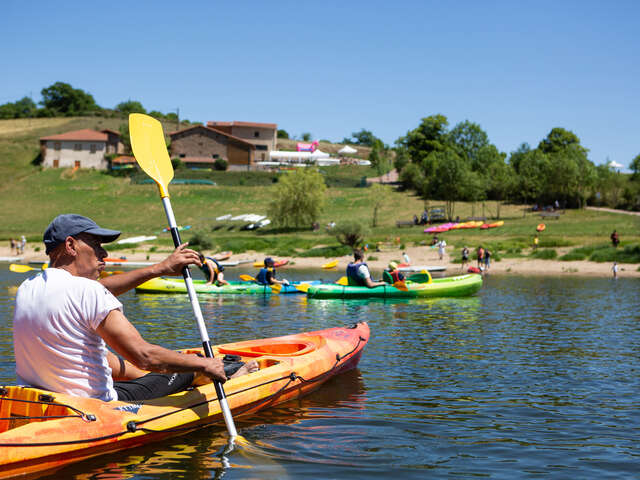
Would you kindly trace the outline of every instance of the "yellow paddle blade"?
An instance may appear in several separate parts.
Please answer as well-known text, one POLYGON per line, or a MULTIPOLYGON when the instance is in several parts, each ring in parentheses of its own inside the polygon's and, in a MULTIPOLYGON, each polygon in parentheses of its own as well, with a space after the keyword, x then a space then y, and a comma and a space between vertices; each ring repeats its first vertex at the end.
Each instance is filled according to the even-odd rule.
POLYGON ((9 269, 10 271, 20 273, 24 273, 35 269, 32 268, 27 265, 14 264, 10 264, 9 269))
POLYGON ((300 284, 296 284, 295 287, 297 290, 305 293, 308 291, 311 286, 311 285, 306 283, 302 283, 300 284))
POLYGON ((340 278, 336 283, 340 285, 347 286, 348 284, 348 278, 345 276, 344 276, 340 278))
POLYGON ((393 282, 393 287, 397 288, 398 290, 407 291, 408 291, 408 289, 406 283, 403 281, 398 281, 394 283, 393 282))
POLYGON ((161 123, 157 120, 147 115, 137 113, 129 114, 129 126, 131 147, 137 162, 143 171, 153 179, 157 184, 162 198, 169 197, 168 190, 168 186, 174 175, 173 168, 167 150, 161 123))
POLYGON ((255 283, 256 279, 253 276, 245 274, 240 274, 239 277, 242 281, 254 281, 255 283))
POLYGON ((280 294, 282 287, 282 285, 277 283, 275 283, 271 285, 270 286, 273 293, 280 294))

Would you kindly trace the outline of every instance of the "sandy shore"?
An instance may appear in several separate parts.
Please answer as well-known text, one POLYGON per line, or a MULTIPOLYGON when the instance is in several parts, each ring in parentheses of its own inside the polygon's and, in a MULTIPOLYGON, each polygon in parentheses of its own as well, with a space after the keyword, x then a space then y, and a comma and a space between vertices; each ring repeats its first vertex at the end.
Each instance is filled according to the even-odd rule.
MULTIPOLYGON (((508 258, 491 264, 489 273, 503 275, 555 275, 605 277, 612 277, 612 263, 600 263, 585 261, 574 261, 542 260, 523 258, 508 258)), ((446 276, 462 273, 460 263, 451 263, 450 259, 460 259, 460 252, 449 246, 443 260, 439 259, 437 249, 428 247, 410 247, 405 250, 413 265, 446 266, 446 276)), ((107 247, 110 257, 125 257, 131 261, 159 261, 166 257, 167 252, 148 252, 144 246, 117 250, 107 247)), ((369 251, 367 261, 375 276, 378 276, 391 260, 402 262, 402 250, 391 250, 379 252, 369 251)), ((317 268, 333 259, 292 257, 285 270, 292 268, 317 268)), ((43 253, 43 248, 37 253, 34 248, 38 246, 28 244, 20 263, 26 263, 30 261, 46 261, 47 257, 43 253)), ((618 277, 629 277, 640 278, 639 264, 619 264, 618 277)), ((231 257, 230 261, 251 260, 260 260, 265 257, 265 253, 253 252, 246 252, 231 257)), ((230 274, 250 272, 256 270, 250 263, 228 269, 230 274)), ((352 258, 347 256, 337 258, 339 265, 334 271, 342 273, 352 258)), ((8 247, 0 247, 0 257, 9 257, 13 254, 8 247)), ((566 253, 561 249, 557 249, 559 255, 566 253)))

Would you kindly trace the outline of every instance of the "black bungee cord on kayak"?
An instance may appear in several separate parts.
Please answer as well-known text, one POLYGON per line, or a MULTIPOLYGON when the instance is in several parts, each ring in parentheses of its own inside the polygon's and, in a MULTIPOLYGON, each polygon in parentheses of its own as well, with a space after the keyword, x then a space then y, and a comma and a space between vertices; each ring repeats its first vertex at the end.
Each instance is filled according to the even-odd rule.
MULTIPOLYGON (((154 433, 186 431, 196 429, 194 425, 157 430, 144 427, 140 425, 210 403, 218 400, 213 398, 137 422, 133 421, 128 422, 126 430, 103 436, 86 439, 54 442, 28 443, 0 443, 0 447, 32 447, 65 445, 94 442, 114 438, 131 432, 140 431, 154 433)), ((287 379, 290 380, 275 392, 264 399, 260 403, 238 411, 239 415, 268 403, 285 391, 296 379, 302 383, 314 383, 319 381, 335 370, 343 359, 349 356, 358 349, 360 343, 367 340, 360 335, 358 341, 352 350, 341 356, 336 353, 336 361, 330 369, 323 373, 310 379, 306 379, 292 372, 288 375, 271 380, 227 394, 228 397, 266 385, 287 379)), ((14 399, 6 397, 8 390, 4 387, 0 387, 0 400, 17 402, 65 407, 77 413, 77 415, 43 416, 33 416, 0 418, 0 420, 28 420, 62 418, 80 418, 85 421, 96 421, 95 415, 86 413, 69 405, 54 402, 51 395, 40 395, 40 400, 34 400, 14 399)))

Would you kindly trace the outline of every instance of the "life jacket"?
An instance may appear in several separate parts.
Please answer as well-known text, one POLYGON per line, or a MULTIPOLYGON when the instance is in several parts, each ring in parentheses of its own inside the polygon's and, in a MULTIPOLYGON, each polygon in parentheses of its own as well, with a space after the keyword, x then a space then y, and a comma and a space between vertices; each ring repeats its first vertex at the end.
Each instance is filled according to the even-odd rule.
POLYGON ((267 272, 271 272, 271 278, 275 278, 276 272, 275 268, 267 267, 263 267, 259 272, 256 278, 257 283, 264 285, 268 285, 269 283, 267 276, 267 272))
MULTIPOLYGON (((214 264, 214 268, 213 283, 217 282, 219 271, 220 273, 221 269, 220 265, 217 260, 214 259, 210 257, 204 257, 207 259, 211 260, 214 264)), ((207 281, 209 280, 211 273, 209 267, 207 263, 203 263, 201 269, 204 274, 207 281)))
POLYGON ((360 266, 364 265, 368 267, 366 263, 362 262, 354 263, 353 262, 348 264, 346 271, 346 275, 348 280, 348 284, 351 286, 366 286, 365 281, 358 274, 358 270, 360 266))
POLYGON ((383 279, 386 283, 393 284, 396 282, 404 280, 404 275, 403 275, 397 270, 390 271, 388 270, 384 270, 383 273, 383 279))

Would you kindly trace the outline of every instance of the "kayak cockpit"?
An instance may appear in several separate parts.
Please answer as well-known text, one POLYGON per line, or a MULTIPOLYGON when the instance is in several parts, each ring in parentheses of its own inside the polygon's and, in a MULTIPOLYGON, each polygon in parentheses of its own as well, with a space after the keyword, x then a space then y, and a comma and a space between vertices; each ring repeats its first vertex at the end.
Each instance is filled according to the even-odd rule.
POLYGON ((34 422, 43 422, 49 420, 70 417, 83 417, 84 414, 68 406, 56 403, 53 395, 49 392, 34 388, 15 386, 4 386, 0 388, 0 433, 34 422))

